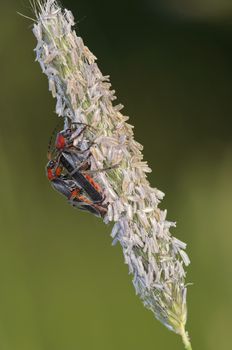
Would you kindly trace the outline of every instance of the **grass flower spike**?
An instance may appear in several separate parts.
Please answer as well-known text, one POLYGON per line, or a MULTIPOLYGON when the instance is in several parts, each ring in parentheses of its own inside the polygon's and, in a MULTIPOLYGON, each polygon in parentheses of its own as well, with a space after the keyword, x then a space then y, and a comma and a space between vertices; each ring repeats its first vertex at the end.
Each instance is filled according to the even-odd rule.
POLYGON ((154 313, 155 317, 171 330, 181 335, 186 349, 192 349, 189 340, 185 327, 187 315, 186 298, 185 274, 184 265, 191 263, 185 251, 186 244, 171 235, 169 230, 176 225, 166 220, 166 211, 161 210, 158 206, 164 195, 160 190, 151 187, 146 177, 146 173, 151 172, 141 153, 143 148, 133 137, 133 127, 125 121, 129 119, 121 113, 122 105, 114 105, 113 102, 116 98, 109 82, 109 76, 103 76, 96 63, 96 58, 84 44, 81 38, 77 36, 73 29, 74 23, 74 18, 71 12, 60 7, 55 0, 49 0, 42 2, 35 2, 34 9, 36 16, 33 32, 37 40, 36 53, 36 58, 49 81, 49 89, 57 100, 55 113, 64 118, 64 129, 68 120, 91 125, 82 136, 82 144, 94 140, 91 150, 90 164, 92 170, 102 169, 113 167, 108 171, 96 172, 95 178, 104 190, 104 202, 107 206, 107 213, 104 218, 105 223, 115 222, 111 235, 113 239, 113 244, 120 243, 129 272, 133 275, 133 284, 144 305, 154 313))

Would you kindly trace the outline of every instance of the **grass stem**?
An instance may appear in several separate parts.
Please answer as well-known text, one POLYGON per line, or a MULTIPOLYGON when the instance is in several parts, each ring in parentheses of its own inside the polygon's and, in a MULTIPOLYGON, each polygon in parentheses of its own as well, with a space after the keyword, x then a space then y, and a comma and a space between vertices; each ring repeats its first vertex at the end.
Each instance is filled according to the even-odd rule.
POLYGON ((185 328, 186 327, 182 326, 180 334, 182 338, 182 340, 186 350, 192 350, 192 348, 188 333, 185 329, 185 328))

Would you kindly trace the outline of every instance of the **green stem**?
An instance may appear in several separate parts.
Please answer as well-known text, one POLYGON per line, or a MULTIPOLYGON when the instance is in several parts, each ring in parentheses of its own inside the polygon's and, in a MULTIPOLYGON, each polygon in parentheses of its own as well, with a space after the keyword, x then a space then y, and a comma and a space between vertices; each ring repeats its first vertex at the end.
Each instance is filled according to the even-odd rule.
POLYGON ((184 325, 181 329, 180 336, 181 334, 182 340, 186 350, 192 350, 192 348, 188 334, 186 331, 184 325))

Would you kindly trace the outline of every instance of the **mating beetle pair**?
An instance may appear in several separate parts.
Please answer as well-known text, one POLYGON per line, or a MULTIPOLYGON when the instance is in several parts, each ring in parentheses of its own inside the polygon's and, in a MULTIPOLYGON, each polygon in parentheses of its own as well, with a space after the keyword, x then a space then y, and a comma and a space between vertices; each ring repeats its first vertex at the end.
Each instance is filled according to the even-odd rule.
MULTIPOLYGON (((54 189, 65 196, 72 205, 77 208, 88 211, 97 216, 104 217, 107 211, 107 206, 103 204, 104 198, 101 188, 88 173, 90 167, 89 158, 91 154, 90 150, 90 146, 82 151, 78 144, 81 135, 89 125, 82 123, 72 123, 70 127, 57 133, 55 144, 55 148, 53 151, 54 154, 53 158, 49 149, 48 155, 49 161, 46 168, 47 172, 47 176, 51 183, 54 189)), ((49 146, 51 148, 51 140, 49 146)))

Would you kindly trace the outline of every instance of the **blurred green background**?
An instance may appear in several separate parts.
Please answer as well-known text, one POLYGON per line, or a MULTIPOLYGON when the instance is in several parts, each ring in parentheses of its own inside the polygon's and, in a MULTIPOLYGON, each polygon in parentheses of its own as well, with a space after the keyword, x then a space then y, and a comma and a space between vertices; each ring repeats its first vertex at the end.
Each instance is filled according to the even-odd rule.
MULTIPOLYGON (((194 349, 214 350, 231 348, 232 304, 231 260, 232 174, 232 63, 232 3, 225 0, 184 1, 180 0, 130 0, 124 1, 64 0, 63 4, 72 10, 77 20, 78 33, 98 58, 98 62, 104 74, 109 74, 119 100, 126 106, 124 112, 130 116, 130 123, 135 125, 135 138, 145 146, 144 154, 153 170, 150 176, 151 184, 167 193, 161 207, 168 209, 168 218, 179 224, 171 233, 188 243, 188 252, 192 261, 186 280, 195 284, 189 288, 188 298, 189 318, 187 328, 190 332, 194 349)), ((46 154, 50 135, 58 120, 54 113, 55 103, 48 91, 47 79, 41 72, 33 51, 36 43, 31 30, 31 22, 17 15, 16 10, 31 16, 28 0, 11 0, 0 3, 0 67, 1 71, 0 98, 0 180, 0 350, 98 350, 182 349, 181 340, 155 320, 151 312, 145 310, 136 296, 119 246, 111 247, 110 227, 105 226, 99 219, 71 208, 61 196, 52 190, 45 176, 46 154)))

